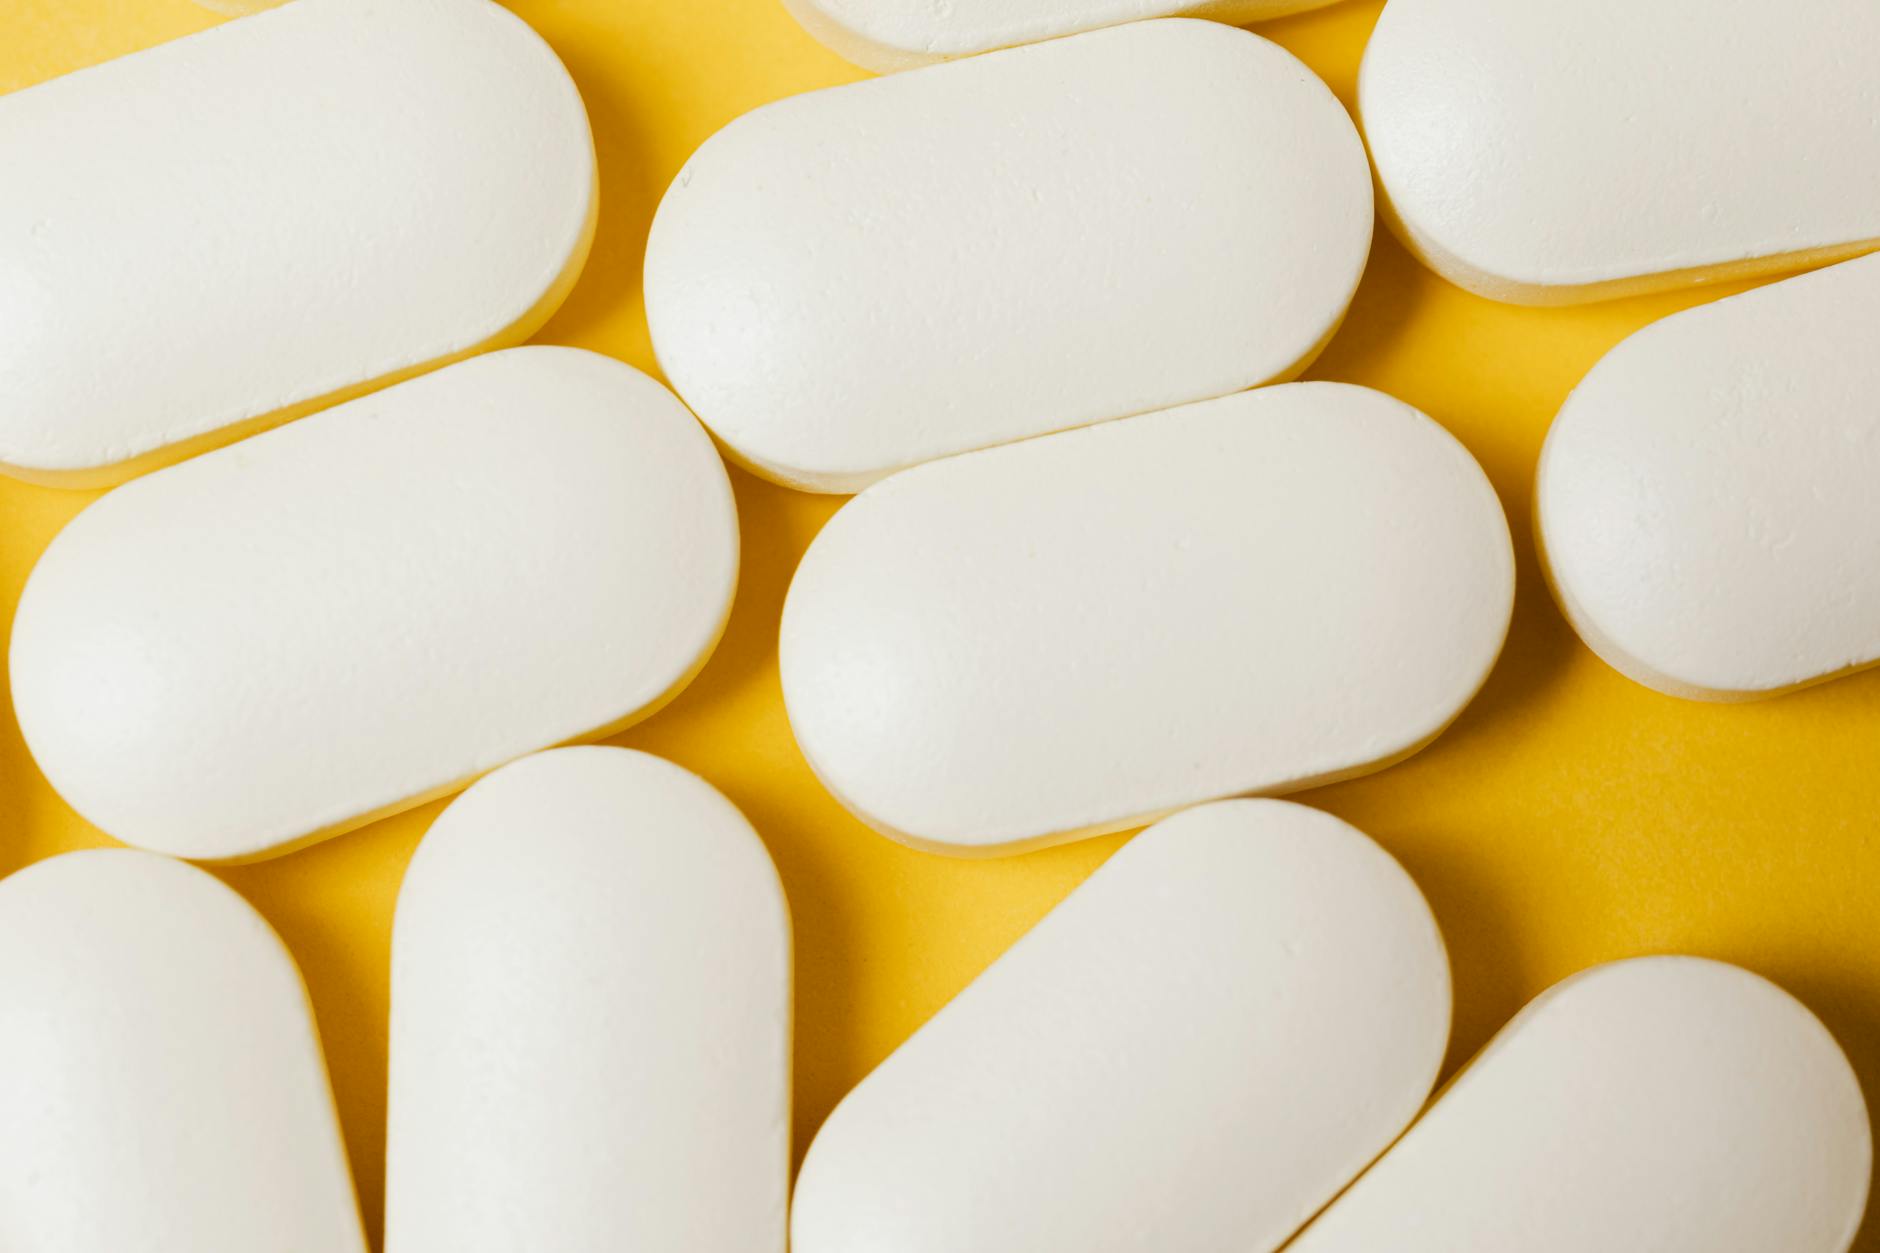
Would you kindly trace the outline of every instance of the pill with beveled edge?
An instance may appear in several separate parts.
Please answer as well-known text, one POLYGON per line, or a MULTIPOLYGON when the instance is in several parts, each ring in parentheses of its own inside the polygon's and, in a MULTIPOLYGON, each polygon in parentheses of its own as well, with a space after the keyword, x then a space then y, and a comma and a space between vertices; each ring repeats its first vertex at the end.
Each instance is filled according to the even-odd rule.
POLYGON ((1370 176, 1356 131, 1331 91, 1291 54, 1258 36, 1215 23, 1175 19, 1127 25, 779 101, 739 118, 700 147, 668 190, 653 223, 644 272, 653 347, 670 382, 735 458, 772 480, 814 491, 852 491, 891 471, 940 456, 1236 391, 1300 372, 1337 328, 1365 266, 1373 223, 1370 176))
POLYGON ((573 285, 593 233, 597 183, 586 113, 571 78, 544 42, 515 16, 488 0, 300 0, 285 6, 0 97, 0 276, 0 473, 73 487, 109 484, 481 349, 520 342, 544 322, 573 285))
POLYGON ((234 892, 196 868, 133 850, 90 850, 45 859, 0 882, 0 1162, 0 1247, 15 1253, 367 1253, 316 1026, 295 963, 266 922, 234 892))
POLYGON ((1773 695, 1880 660, 1880 517, 1873 506, 1880 478, 1880 359, 1871 342, 1880 321, 1880 257, 1869 256, 1667 317, 1625 339, 1593 368, 1564 404, 1545 441, 1535 487, 1538 532, 1557 599, 1582 638, 1614 667, 1648 686, 1687 698, 1729 700, 1773 695))
POLYGON ((791 724, 806 758, 832 793, 877 830, 918 846, 956 853, 1014 852, 1138 824, 1192 803, 1238 794, 1296 790, 1378 769, 1413 753, 1442 731, 1479 689, 1499 653, 1511 614, 1514 570, 1508 528, 1494 491, 1468 452, 1435 422, 1391 397, 1352 385, 1313 383, 1269 388, 934 462, 883 481, 839 510, 810 547, 789 590, 781 626, 781 679, 791 724))
POLYGON ((1869 0, 1810 0, 1789 5, 1750 0, 1591 0, 1566 4, 1474 0, 1389 0, 1367 45, 1359 80, 1359 109, 1391 222, 1415 252, 1450 281, 1498 300, 1555 305, 1802 267, 1880 246, 1880 51, 1880 6, 1869 0))
POLYGON ((236 860, 277 854, 448 792, 507 760, 565 741, 608 733, 660 706, 701 668, 725 622, 737 575, 737 524, 727 476, 706 434, 670 393, 628 365, 576 349, 527 346, 476 358, 121 486, 80 513, 49 545, 27 582, 14 623, 10 661, 14 704, 29 749, 56 790, 87 819, 126 842, 193 859, 236 860))
POLYGON ((420 843, 399 894, 393 941, 386 1238, 389 1253, 506 1253, 523 1247, 568 1250, 686 1249, 698 1253, 781 1253, 785 1243, 790 1159, 791 942, 788 912, 776 871, 756 834, 732 805, 697 776, 658 758, 617 748, 574 747, 523 758, 482 779, 449 806, 420 843))
POLYGON ((1411 1130, 1288 1249, 1290 1253, 1454 1253, 1458 1250, 1521 1250, 1532 1253, 1845 1253, 1866 1209, 1872 1154, 1868 1115, 1857 1078, 1830 1033, 1807 1009, 1775 985, 1736 967, 1695 958, 1657 957, 1604 965, 1569 979, 1540 996, 1497 1035, 1411 1130))
POLYGON ((893 0, 784 0, 785 5, 810 34, 851 62, 878 71, 898 70, 1149 18, 1192 16, 1234 23, 1253 22, 1320 7, 1333 0, 954 0, 942 5, 893 0))
POLYGON ((1190 809, 1149 829, 1126 846, 851 1092, 816 1135, 795 1191, 794 1253, 1038 1253, 1041 1249, 1144 1253, 1202 1249, 1265 1253, 1277 1247, 1395 1137, 1425 1101, 1447 1046, 1451 991, 1443 945, 1428 907, 1405 871, 1365 836, 1332 816, 1277 800, 1235 800, 1190 809))

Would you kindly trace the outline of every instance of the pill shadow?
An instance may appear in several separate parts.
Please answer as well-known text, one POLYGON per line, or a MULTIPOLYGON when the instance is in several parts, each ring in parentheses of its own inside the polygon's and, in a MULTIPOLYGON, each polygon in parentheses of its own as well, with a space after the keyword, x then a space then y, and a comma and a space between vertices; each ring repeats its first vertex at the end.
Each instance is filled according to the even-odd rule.
MULTIPOLYGON (((48 841, 34 828, 44 812, 35 798, 51 791, 27 747, 13 701, 10 660, 12 629, 26 581, 48 543, 69 520, 102 493, 95 491, 80 492, 8 481, 0 505, 0 527, 9 528, 0 545, 5 547, 6 577, 0 583, 0 723, 0 828, 0 878, 25 867, 33 858, 32 849, 44 855, 48 841)), ((116 843, 80 818, 76 822, 87 835, 69 846, 112 846, 116 843)), ((54 814, 72 813, 62 798, 54 797, 54 814)))
POLYGON ((1302 376, 1306 380, 1366 382, 1376 362, 1393 359, 1419 318, 1419 310, 1438 296, 1440 280, 1423 268, 1381 223, 1377 225, 1363 276, 1340 327, 1302 376))
MULTIPOLYGON (((29 787, 35 786, 30 758, 13 711, 9 676, 5 666, 0 666, 0 709, 4 709, 5 725, 0 730, 0 879, 24 867, 25 861, 25 826, 28 819, 25 802, 29 787)), ((10 637, 11 614, 0 625, 0 641, 10 637)))
POLYGON ((1436 918, 1448 952, 1455 1011, 1442 1076, 1446 1080, 1470 1060, 1523 1007, 1540 971, 1524 954, 1520 941, 1524 933, 1500 891, 1482 879, 1471 841, 1453 839, 1453 833, 1411 824, 1379 823, 1368 816, 1359 824, 1395 857, 1418 885, 1436 918))
POLYGON ((602 348, 623 355, 608 330, 624 312, 636 311, 641 303, 641 276, 645 247, 653 215, 665 188, 663 181, 651 174, 643 109, 635 109, 617 83, 617 76, 586 50, 598 40, 611 37, 604 32, 584 34, 557 25, 548 31, 551 44, 569 70, 586 105, 595 142, 599 190, 599 212, 595 239, 584 270, 566 301, 535 337, 539 341, 602 348))
MULTIPOLYGON (((19 562, 17 579, 9 579, 0 589, 0 682, 0 774, 0 879, 26 866, 31 816, 28 799, 32 789, 44 787, 25 743, 13 702, 10 677, 10 644, 14 619, 27 576, 40 555, 36 545, 31 558, 19 562)), ((12 511, 21 508, 10 499, 13 492, 33 494, 53 490, 8 482, 5 486, 7 498, 0 501, 0 524, 11 528, 16 521, 12 511)))
POLYGON ((1446 732, 1412 761, 1443 762, 1460 755, 1461 760, 1487 742, 1503 740, 1511 731, 1533 722, 1535 711, 1549 708, 1547 693, 1563 684, 1574 667, 1576 654, 1583 646, 1558 610, 1540 572, 1533 546, 1518 527, 1515 540, 1517 574, 1515 600, 1507 641, 1484 686, 1446 732))

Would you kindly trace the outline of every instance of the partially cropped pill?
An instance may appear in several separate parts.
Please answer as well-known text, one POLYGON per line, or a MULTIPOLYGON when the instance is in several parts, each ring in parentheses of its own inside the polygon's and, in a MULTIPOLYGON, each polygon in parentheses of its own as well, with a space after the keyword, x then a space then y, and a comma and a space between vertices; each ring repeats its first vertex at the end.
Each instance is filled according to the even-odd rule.
POLYGON ((300 0, 290 4, 0 98, 0 420, 0 473, 70 486, 112 483, 481 349, 520 342, 544 321, 571 288, 592 237, 597 187, 587 117, 572 80, 550 49, 520 20, 488 0, 300 0))
POLYGON ((793 1253, 1037 1253, 1040 1249, 1151 1253, 1180 1249, 1265 1253, 1278 1247, 1396 1136, 1425 1101, 1446 1048, 1451 995, 1444 947, 1426 903, 1404 871, 1367 837, 1333 817, 1283 801, 1237 800, 1192 809, 1144 831, 846 1096, 814 1139, 795 1192, 793 1253))
POLYGON ((813 491, 852 491, 889 472, 940 456, 1224 394, 1296 374, 1316 355, 1341 321, 1366 262, 1373 221, 1370 178, 1356 130, 1329 89, 1288 52, 1254 35, 1212 22, 1168 20, 1129 25, 784 100, 737 119, 698 150, 665 195, 652 228, 644 272, 652 340, 667 378, 735 457, 769 479, 813 491))
POLYGON ((952 0, 944 4, 919 4, 901 0, 783 0, 804 28, 835 52, 858 65, 880 71, 899 70, 1148 18, 1193 16, 1240 24, 1321 7, 1333 0, 952 0))
POLYGON ((479 357, 122 486, 84 510, 49 546, 27 582, 14 623, 10 662, 14 705, 29 748, 55 789, 86 818, 122 841, 175 855, 223 861, 276 854, 445 793, 509 759, 565 741, 607 733, 654 709, 693 677, 720 635, 737 578, 737 523, 727 477, 706 434, 668 391, 627 365, 575 349, 528 347, 479 357))
POLYGON ((732 805, 698 777, 661 759, 621 749, 582 746, 528 757, 491 774, 450 805, 418 847, 399 894, 393 943, 386 1235, 388 1253, 506 1253, 527 1247, 579 1253, 685 1249, 693 1253, 783 1253, 790 1160, 791 946, 788 913, 777 874, 756 834, 732 805))
POLYGON ((1665 318, 1623 341, 1596 365, 1565 403, 1544 444, 1535 494, 1539 534, 1557 598, 1581 637, 1616 669, 1659 690, 1689 698, 1727 700, 1775 694, 1880 661, 1880 518, 1873 507, 1880 466, 1880 362, 1871 341, 1880 320, 1880 256, 1856 260, 1665 318))
POLYGON ((1455 1253, 1459 1250, 1521 1250, 1525 1253, 1841 1253, 1851 1245, 1865 1209, 1872 1155, 1868 1117, 1857 1078, 1830 1034, 1808 1010, 1776 986, 1735 966, 1672 956, 1623 962, 1586 971, 1542 995, 1505 1028, 1404 1138, 1295 1242, 1287 1253, 1455 1253))
POLYGON ((1502 646, 1512 609, 1513 565, 1508 528, 1493 489, 1466 450, 1429 418, 1384 394, 1338 383, 1275 387, 945 460, 884 480, 839 511, 806 553, 787 598, 781 633, 782 683, 791 723, 804 754, 832 793, 877 830, 918 846, 959 853, 1013 852, 1137 824, 1190 804, 1236 794, 1285 792, 1367 772, 1408 756, 1441 732, 1482 685, 1502 646))
POLYGON ((366 1247, 316 1028, 295 963, 265 921, 236 894, 202 871, 145 853, 118 850, 75 852, 35 864, 0 882, 0 1248, 15 1253, 365 1253, 366 1247))
POLYGON ((1494 299, 1531 304, 1560 304, 1802 267, 1880 247, 1880 75, 1880 6, 1869 0, 1813 0, 1791 5, 1748 0, 1589 0, 1573 4, 1511 3, 1506 0, 1390 0, 1367 46, 1359 83, 1360 112, 1391 220, 1421 259, 1453 282, 1494 299))

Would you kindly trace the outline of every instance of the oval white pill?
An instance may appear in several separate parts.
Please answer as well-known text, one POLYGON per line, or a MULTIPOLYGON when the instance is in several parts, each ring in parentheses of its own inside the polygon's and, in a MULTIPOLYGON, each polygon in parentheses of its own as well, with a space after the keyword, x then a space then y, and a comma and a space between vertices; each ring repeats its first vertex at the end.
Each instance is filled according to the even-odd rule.
POLYGON ((780 101, 738 119, 699 149, 668 191, 652 228, 645 268, 647 314, 660 363, 677 391, 738 459, 775 481, 816 491, 853 491, 885 473, 935 457, 1240 390, 1301 371, 1339 324, 1366 263, 1373 219, 1369 173, 1354 127, 1330 91, 1290 54, 1257 36, 1210 22, 1168 20, 1131 25, 780 101))
POLYGON ((299 971, 266 922, 236 894, 200 870, 140 852, 93 850, 52 857, 0 881, 0 1149, 0 1248, 23 1253, 365 1253, 366 1247, 316 1028, 299 971))
POLYGON ((575 349, 528 347, 482 356, 125 485, 88 507, 51 543, 27 582, 12 631, 13 700, 26 741, 54 788, 87 819, 124 841, 175 855, 230 860, 275 854, 442 794, 506 760, 574 738, 604 734, 655 708, 695 675, 719 636, 736 582, 737 525, 727 477, 705 433, 666 389, 624 364, 575 349))
POLYGON ((482 0, 300 0, 288 5, 0 98, 0 168, 8 171, 0 227, 0 473, 74 486, 114 482, 485 347, 520 342, 544 321, 571 288, 592 238, 597 181, 585 110, 568 73, 539 37, 499 5, 482 0))
POLYGON ((1545 305, 1604 298, 1724 277, 1776 272, 1861 252, 1880 244, 1880 75, 1880 6, 1869 0, 1817 0, 1777 6, 1762 0, 1590 0, 1569 5, 1482 0, 1390 0, 1367 47, 1359 82, 1360 115, 1392 219, 1414 251, 1449 280, 1494 299, 1545 305))
POLYGON ((1880 258, 1870 256, 1668 317, 1630 336, 1598 363, 1565 403, 1544 444, 1535 492, 1538 529, 1558 601, 1582 637, 1609 663, 1636 680, 1677 696, 1735 700, 1780 692, 1880 660, 1880 522, 1872 503, 1880 469, 1880 362, 1870 343, 1880 320, 1880 258))
POLYGON ((389 1253, 493 1253, 526 1247, 576 1251, 683 1249, 704 1253, 780 1253, 785 1244, 790 1157, 791 948, 787 903, 762 842, 732 805, 695 775, 660 759, 623 749, 588 747, 549 751, 511 764, 480 781, 449 807, 419 845, 399 894, 393 952, 386 1240, 389 1253))
POLYGON ((1776 986, 1735 967, 1693 958, 1647 958, 1600 967, 1568 980, 1538 998, 1499 1034, 1407 1135, 1291 1246, 1287 1253, 1453 1253, 1457 1250, 1521 1249, 1526 1253, 1771 1253, 1842 1253, 1851 1243, 1864 1211, 1872 1160, 1868 1118, 1857 1079, 1831 1035, 1806 1009, 1776 986))
POLYGON ((1138 836, 873 1072, 837 1107, 812 1144, 795 1193, 794 1253, 1035 1253, 1039 1250, 1229 1249, 1259 1253, 1274 1249, 1395 1137, 1426 1099, 1445 1050, 1451 1005, 1447 961, 1433 918, 1410 877, 1373 842, 1333 817, 1282 801, 1228 801, 1183 812, 1138 836))
POLYGON ((1149 18, 1192 16, 1234 23, 1252 22, 1321 7, 1333 0, 954 0, 942 5, 913 0, 784 0, 785 5, 808 31, 835 52, 858 65, 881 71, 898 70, 1149 18))
POLYGON ((1298 789, 1376 769, 1412 753, 1442 731, 1481 686, 1502 646, 1513 602, 1510 534, 1494 492, 1470 455, 1433 421, 1387 395, 1337 383, 1275 387, 937 462, 880 483, 838 512, 805 555, 786 600, 781 637, 782 684, 791 722, 804 754, 833 793, 876 829, 913 844, 953 852, 1016 851, 1133 825, 1189 804, 1235 794, 1298 789))

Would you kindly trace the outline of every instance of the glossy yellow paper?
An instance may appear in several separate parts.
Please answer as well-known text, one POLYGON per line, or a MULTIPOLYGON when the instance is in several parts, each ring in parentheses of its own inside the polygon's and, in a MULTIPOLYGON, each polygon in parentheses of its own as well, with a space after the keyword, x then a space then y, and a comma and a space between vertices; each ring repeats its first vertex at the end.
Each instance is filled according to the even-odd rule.
MULTIPOLYGON (((1689 952, 1738 962, 1782 982, 1823 1017, 1847 1049, 1869 1091, 1880 1096, 1880 674, 1868 673, 1756 705, 1697 705, 1655 694, 1612 673, 1576 640, 1546 595, 1528 525, 1533 467, 1547 425, 1568 390, 1605 350, 1642 324, 1743 285, 1561 310, 1500 307, 1445 285, 1382 231, 1349 321, 1308 376, 1367 383, 1418 405, 1458 434, 1487 469, 1513 521, 1521 576, 1509 648, 1481 697, 1431 749, 1386 773, 1298 796, 1356 823, 1400 858, 1429 895, 1450 946, 1459 1005, 1449 1064, 1460 1064, 1531 995, 1590 963, 1655 951, 1689 952)), ((1012 859, 966 862, 915 852, 866 831, 819 788, 794 746, 779 697, 775 644, 781 602, 796 559, 839 500, 790 493, 733 470, 746 550, 738 598, 724 643, 696 683, 665 711, 615 741, 668 756, 703 775, 741 806, 769 844, 790 894, 798 946, 797 1144, 800 1151, 842 1093, 1117 847, 1120 836, 1012 859)), ((601 170, 601 218, 593 255, 569 302, 536 339, 597 349, 653 370, 638 285, 644 238, 660 194, 687 155, 720 125, 767 100, 863 76, 812 42, 773 0, 509 0, 568 62, 592 114, 601 170)), ((368 1220, 376 1228, 381 1202, 388 945, 395 891, 411 849, 441 806, 436 803, 278 861, 219 872, 275 923, 310 982, 368 1220)), ((221 19, 185 0, 8 0, 0 6, 0 92, 199 29, 221 19)), ((109 843, 52 794, 22 745, 10 711, 0 722, 0 873, 69 848, 109 843)), ((0 481, 0 600, 5 623, 36 554, 92 494, 0 481)), ((1258 28, 1305 58, 1351 105, 1360 53, 1380 0, 1353 0, 1258 28)), ((1880 1225, 1856 1247, 1880 1251, 1880 1225)))

